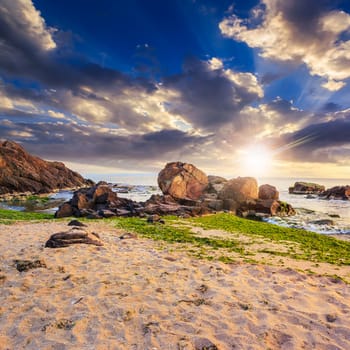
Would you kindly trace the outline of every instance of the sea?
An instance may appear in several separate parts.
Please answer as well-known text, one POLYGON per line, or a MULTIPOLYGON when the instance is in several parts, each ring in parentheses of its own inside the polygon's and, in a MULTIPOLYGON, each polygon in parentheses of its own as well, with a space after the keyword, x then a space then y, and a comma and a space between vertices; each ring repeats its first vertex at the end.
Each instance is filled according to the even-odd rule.
MULTIPOLYGON (((309 198, 305 195, 301 195, 289 194, 288 188, 298 181, 312 182, 323 185, 327 188, 342 185, 350 185, 350 179, 307 178, 261 178, 257 180, 259 185, 268 184, 275 186, 279 191, 281 200, 291 204, 296 210, 296 216, 282 218, 278 217, 270 217, 265 221, 275 224, 286 227, 302 228, 311 231, 324 234, 343 234, 350 235, 350 201, 321 199, 316 196, 309 198), (327 224, 320 225, 314 222, 320 220, 332 220, 327 224)), ((137 201, 146 201, 152 194, 161 194, 157 184, 157 174, 150 173, 134 174, 111 174, 107 175, 95 174, 90 174, 86 177, 90 178, 96 181, 104 180, 114 185, 114 189, 118 194, 119 197, 128 198, 137 201)), ((61 191, 51 195, 53 202, 58 201, 69 200, 72 196, 72 191, 61 191)), ((15 203, 0 203, 1 207, 17 210, 31 210, 15 203)), ((58 206, 53 206, 49 208, 42 208, 41 210, 47 212, 54 212, 58 206)), ((235 176, 225 178, 234 178, 235 176)))

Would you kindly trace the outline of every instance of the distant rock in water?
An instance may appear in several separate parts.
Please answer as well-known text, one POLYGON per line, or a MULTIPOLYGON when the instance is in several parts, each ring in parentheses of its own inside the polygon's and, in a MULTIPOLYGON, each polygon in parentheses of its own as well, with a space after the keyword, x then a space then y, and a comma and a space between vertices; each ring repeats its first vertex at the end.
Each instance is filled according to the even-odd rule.
POLYGON ((0 195, 5 194, 11 194, 24 192, 39 193, 48 193, 58 189, 82 187, 85 186, 91 186, 94 182, 85 179, 79 174, 69 169, 62 162, 51 162, 43 160, 30 154, 20 145, 12 141, 4 141, 0 143, 0 195))
POLYGON ((350 200, 350 186, 348 185, 346 186, 336 186, 329 189, 328 189, 320 194, 321 197, 327 199, 346 200, 350 200))
POLYGON ((158 174, 158 184, 164 195, 170 195, 176 199, 185 199, 196 200, 200 198, 208 185, 208 178, 206 174, 191 164, 178 162, 167 163, 163 170, 158 174))
POLYGON ((319 194, 325 191, 325 186, 314 183, 302 182, 295 182, 294 186, 290 187, 289 188, 289 193, 292 194, 319 194))

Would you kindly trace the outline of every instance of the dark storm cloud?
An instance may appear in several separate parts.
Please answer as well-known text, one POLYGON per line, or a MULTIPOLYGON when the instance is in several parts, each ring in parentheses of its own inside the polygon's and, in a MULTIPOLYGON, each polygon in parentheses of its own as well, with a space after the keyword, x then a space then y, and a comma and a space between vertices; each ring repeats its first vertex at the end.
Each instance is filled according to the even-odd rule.
POLYGON ((170 153, 175 152, 180 153, 184 151, 194 149, 204 143, 209 138, 197 136, 177 130, 163 130, 146 134, 116 135, 111 131, 101 130, 86 126, 69 123, 38 123, 34 125, 29 123, 13 123, 9 121, 0 121, 0 139, 10 139, 20 142, 31 152, 44 158, 55 159, 78 160, 103 165, 104 161, 108 161, 110 166, 121 161, 127 161, 131 159, 160 159, 170 153))
MULTIPOLYGON (((260 92, 259 87, 254 76, 248 73, 241 73, 246 74, 245 78, 250 81, 245 83, 233 80, 224 68, 219 68, 213 69, 207 62, 199 60, 195 58, 189 58, 184 64, 182 74, 166 78, 164 83, 165 87, 171 88, 180 92, 180 97, 178 103, 173 103, 170 108, 172 112, 184 115, 187 120, 194 125, 201 128, 210 128, 234 121, 235 118, 240 110, 259 98, 260 92), (252 85, 250 90, 249 84, 252 85)), ((233 76, 236 73, 231 72, 233 76)))
POLYGON ((283 143, 285 150, 282 154, 283 158, 295 161, 308 162, 321 162, 338 161, 332 156, 342 154, 345 149, 342 151, 342 146, 350 146, 350 114, 348 114, 339 119, 334 120, 317 124, 312 124, 291 134, 284 135, 283 139, 283 143))
POLYGON ((144 79, 134 79, 118 71, 100 66, 73 52, 57 46, 54 37, 58 38, 57 43, 63 44, 62 35, 51 28, 47 28, 43 20, 30 1, 21 2, 12 0, 5 0, 0 7, 0 73, 8 77, 26 78, 54 88, 62 87, 72 89, 85 85, 97 88, 104 87, 111 87, 115 89, 129 87, 138 88, 148 91, 154 90, 155 86, 150 82, 144 79))

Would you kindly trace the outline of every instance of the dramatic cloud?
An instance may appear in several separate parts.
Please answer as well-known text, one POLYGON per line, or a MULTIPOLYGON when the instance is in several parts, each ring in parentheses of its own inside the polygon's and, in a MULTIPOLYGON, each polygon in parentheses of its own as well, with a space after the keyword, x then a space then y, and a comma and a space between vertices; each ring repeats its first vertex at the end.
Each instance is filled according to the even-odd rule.
POLYGON ((207 138, 172 129, 157 132, 142 134, 134 134, 124 135, 117 130, 100 127, 100 128, 72 123, 54 122, 56 123, 13 123, 11 120, 0 120, 0 139, 12 139, 15 137, 20 137, 21 141, 26 148, 32 152, 48 159, 63 159, 74 161, 78 159, 82 162, 85 162, 115 166, 122 161, 126 162, 138 160, 148 160, 156 159, 166 161, 167 157, 173 155, 179 156, 191 150, 191 152, 195 150, 208 140, 207 138))
POLYGON ((329 120, 319 123, 311 124, 295 132, 282 135, 281 139, 283 143, 279 145, 283 152, 281 156, 285 159, 302 162, 339 162, 349 158, 350 138, 350 110, 329 114, 323 118, 329 120))
POLYGON ((334 92, 343 87, 346 79, 350 78, 350 44, 349 35, 343 35, 350 32, 350 14, 337 10, 329 10, 328 1, 265 0, 261 0, 260 4, 251 11, 251 16, 247 19, 240 18, 234 14, 226 18, 219 24, 222 34, 233 39, 244 42, 251 47, 260 49, 263 57, 269 59, 304 64, 309 68, 311 74, 323 77, 327 80, 322 86, 334 92))
POLYGON ((257 100, 263 96, 263 91, 256 78, 253 74, 236 72, 229 69, 225 69, 222 62, 218 58, 213 58, 207 62, 196 59, 190 59, 185 62, 183 69, 183 73, 175 76, 169 77, 165 80, 165 86, 179 92, 178 96, 170 101, 169 110, 174 114, 179 114, 190 123, 199 128, 208 129, 235 121, 240 111, 246 106, 257 100))

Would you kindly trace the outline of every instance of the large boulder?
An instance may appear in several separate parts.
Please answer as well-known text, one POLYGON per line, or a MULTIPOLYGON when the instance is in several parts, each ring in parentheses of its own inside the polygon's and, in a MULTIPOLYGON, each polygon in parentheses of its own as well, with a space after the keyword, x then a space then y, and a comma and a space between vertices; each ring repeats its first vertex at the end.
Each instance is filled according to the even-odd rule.
POLYGON ((294 186, 289 187, 289 193, 294 194, 318 194, 324 191, 325 191, 325 187, 323 185, 315 184, 317 183, 299 182, 295 182, 294 186))
POLYGON ((178 200, 197 200, 202 196, 208 185, 208 178, 206 174, 191 164, 178 162, 167 163, 163 171, 162 169, 158 176, 158 184, 164 195, 169 195, 178 200))
POLYGON ((152 195, 144 204, 144 213, 151 215, 164 215, 189 216, 194 216, 206 214, 211 210, 200 201, 190 200, 185 200, 180 203, 171 196, 169 195, 152 195))
POLYGON ((232 179, 226 182, 218 196, 219 199, 226 200, 232 200, 238 203, 240 203, 250 199, 258 199, 258 188, 257 179, 250 177, 237 177, 239 178, 232 179))
POLYGON ((346 186, 336 186, 329 189, 328 189, 320 194, 323 198, 329 199, 344 200, 350 200, 350 186, 348 185, 346 186))
POLYGON ((279 198, 279 193, 277 189, 273 186, 268 184, 264 184, 263 186, 262 184, 259 188, 258 198, 263 200, 268 199, 278 200, 279 198))
POLYGON ((11 193, 21 193, 25 192, 36 193, 48 193, 58 189, 71 188, 75 188, 94 185, 91 180, 87 180, 77 173, 69 169, 61 162, 51 162, 43 160, 30 154, 20 145, 12 141, 4 141, 0 143, 0 195, 11 193))

